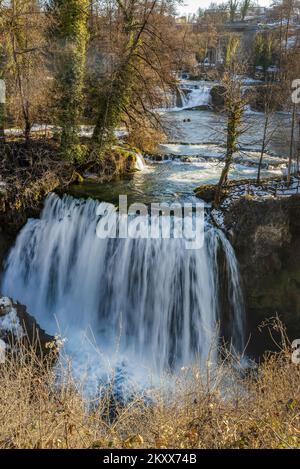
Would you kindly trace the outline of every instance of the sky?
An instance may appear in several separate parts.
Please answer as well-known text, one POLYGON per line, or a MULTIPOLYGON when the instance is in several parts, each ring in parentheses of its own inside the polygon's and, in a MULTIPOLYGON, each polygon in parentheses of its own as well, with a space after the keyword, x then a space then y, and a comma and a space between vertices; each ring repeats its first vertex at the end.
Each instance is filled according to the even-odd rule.
MULTIPOLYGON (((207 8, 208 7, 212 0, 184 0, 184 5, 178 8, 179 13, 182 14, 195 13, 198 9, 199 7, 203 8, 207 8)), ((271 2, 271 0, 259 0, 259 5, 264 6, 268 6, 271 2)), ((213 0, 219 3, 223 3, 221 2, 225 0, 213 0)))

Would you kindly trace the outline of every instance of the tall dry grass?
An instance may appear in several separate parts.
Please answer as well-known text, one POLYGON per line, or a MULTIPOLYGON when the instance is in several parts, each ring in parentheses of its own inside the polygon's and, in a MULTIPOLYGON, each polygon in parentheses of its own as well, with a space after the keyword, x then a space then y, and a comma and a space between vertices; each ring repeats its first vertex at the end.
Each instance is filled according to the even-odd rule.
POLYGON ((217 371, 208 367, 206 373, 200 374, 196 367, 181 372, 171 388, 152 391, 151 400, 137 395, 125 404, 114 402, 112 389, 108 387, 105 394, 91 400, 84 397, 80 384, 74 381, 70 368, 66 363, 58 364, 55 371, 52 366, 38 359, 33 350, 23 347, 18 354, 7 359, 0 367, 0 448, 240 448, 300 448, 300 366, 292 363, 290 345, 283 333, 281 348, 276 354, 269 354, 257 368, 242 373, 232 365, 232 356, 225 356, 217 371))

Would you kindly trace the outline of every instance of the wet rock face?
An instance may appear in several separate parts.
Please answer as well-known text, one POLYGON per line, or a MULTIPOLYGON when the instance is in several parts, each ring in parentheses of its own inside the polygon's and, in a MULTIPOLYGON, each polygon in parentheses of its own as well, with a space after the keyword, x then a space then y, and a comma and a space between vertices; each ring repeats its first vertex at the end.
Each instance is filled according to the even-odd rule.
POLYGON ((208 185, 203 185, 196 188, 194 192, 195 192, 196 196, 208 203, 209 203, 213 202, 215 195, 217 186, 213 184, 206 184, 208 185))
POLYGON ((0 297, 0 362, 5 360, 5 354, 13 351, 17 353, 21 344, 27 348, 34 350, 38 357, 43 358, 49 355, 51 349, 53 352, 53 345, 56 341, 55 337, 49 335, 42 329, 39 326, 33 317, 27 313, 26 308, 18 303, 14 303, 9 297, 0 297))
POLYGON ((232 234, 232 242, 239 262, 244 291, 249 331, 252 335, 250 346, 254 352, 261 352, 267 348, 275 348, 268 332, 258 334, 257 326, 267 318, 273 317, 277 314, 287 327, 291 339, 300 338, 300 196, 293 196, 288 198, 257 200, 241 199, 234 203, 225 218, 225 224, 232 234))
POLYGON ((2 226, 0 224, 0 280, 1 278, 1 273, 3 268, 3 264, 8 251, 12 243, 12 241, 10 237, 4 230, 2 226))
POLYGON ((226 89, 224 86, 220 85, 215 85, 217 86, 212 87, 210 94, 211 94, 211 102, 212 106, 215 111, 221 111, 224 109, 225 103, 225 97, 226 89))
POLYGON ((270 91, 270 86, 262 85, 251 87, 252 89, 249 90, 249 104, 253 110, 261 112, 265 112, 265 106, 266 102, 270 102, 272 111, 280 111, 284 110, 283 102, 282 97, 282 92, 279 86, 272 84, 272 91, 270 91))

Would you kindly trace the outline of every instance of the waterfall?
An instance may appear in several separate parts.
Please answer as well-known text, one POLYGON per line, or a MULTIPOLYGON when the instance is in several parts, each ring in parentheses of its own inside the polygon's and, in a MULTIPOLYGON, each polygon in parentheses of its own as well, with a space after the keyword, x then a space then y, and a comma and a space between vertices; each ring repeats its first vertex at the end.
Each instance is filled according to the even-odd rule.
POLYGON ((135 169, 140 170, 138 171, 142 171, 145 167, 145 161, 143 156, 139 153, 137 153, 136 156, 136 160, 135 169))
POLYGON ((211 85, 203 84, 195 84, 183 83, 177 87, 175 93, 171 96, 167 96, 167 106, 158 110, 161 111, 179 111, 187 109, 191 109, 198 106, 209 106, 211 102, 211 85))
MULTIPOLYGON (((90 199, 86 201, 66 196, 61 198, 51 193, 47 199, 40 219, 30 219, 20 233, 15 244, 8 257, 2 285, 3 293, 26 305, 42 326, 52 333, 57 332, 57 326, 68 339, 68 349, 81 364, 86 361, 81 331, 91 330, 97 344, 106 355, 112 357, 117 347, 119 355, 141 371, 142 367, 158 375, 167 370, 175 370, 196 362, 203 366, 207 359, 216 359, 212 347, 218 335, 218 324, 221 318, 220 295, 225 285, 220 285, 218 254, 220 248, 226 260, 229 284, 225 290, 229 292, 232 318, 230 326, 232 342, 237 349, 243 344, 243 310, 238 271, 233 250, 228 240, 219 230, 207 225, 204 247, 198 250, 186 250, 183 239, 99 239, 96 235, 97 216, 96 211, 100 202, 90 199)), ((91 368, 103 368, 98 354, 91 368)))
POLYGON ((183 93, 183 98, 182 109, 186 109, 195 107, 200 106, 207 106, 211 103, 210 87, 206 85, 203 85, 198 87, 194 87, 187 93, 183 93))

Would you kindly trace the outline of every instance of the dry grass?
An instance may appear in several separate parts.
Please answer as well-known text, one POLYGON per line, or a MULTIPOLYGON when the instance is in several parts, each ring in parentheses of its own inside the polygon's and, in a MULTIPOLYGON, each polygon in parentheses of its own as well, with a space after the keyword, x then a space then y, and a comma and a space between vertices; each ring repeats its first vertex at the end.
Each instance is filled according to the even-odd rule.
POLYGON ((77 383, 73 381, 68 365, 58 365, 62 376, 59 384, 52 368, 39 361, 32 352, 24 350, 17 357, 12 357, 0 366, 0 448, 291 448, 300 447, 300 366, 292 363, 290 346, 283 337, 282 349, 276 354, 269 355, 259 367, 243 376, 229 364, 229 357, 225 358, 216 375, 209 368, 203 377, 197 369, 183 370, 170 391, 153 391, 151 400, 137 396, 125 405, 116 405, 113 413, 113 398, 110 388, 102 397, 91 402, 85 399, 77 383))

